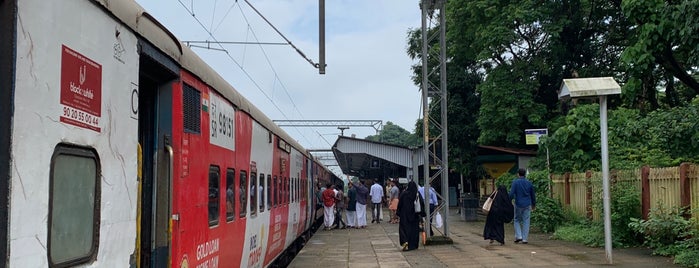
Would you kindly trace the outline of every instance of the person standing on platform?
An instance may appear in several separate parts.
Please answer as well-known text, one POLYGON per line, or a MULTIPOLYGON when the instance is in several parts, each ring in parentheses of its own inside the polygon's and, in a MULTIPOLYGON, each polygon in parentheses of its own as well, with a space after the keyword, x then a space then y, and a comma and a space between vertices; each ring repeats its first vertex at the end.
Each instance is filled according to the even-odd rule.
MULTIPOLYGON (((436 192, 433 187, 430 187, 429 204, 429 212, 430 214, 434 213, 435 207, 436 207, 438 203, 438 199, 436 193, 436 192)), ((431 217, 429 226, 430 232, 430 236, 434 236, 434 233, 432 229, 432 224, 433 218, 432 219, 431 217)), ((420 194, 424 197, 425 195, 423 186, 420 186, 418 190, 420 194)), ((435 215, 432 216, 434 217, 435 215)))
POLYGON ((397 209, 397 213, 399 217, 399 241, 403 251, 407 251, 417 249, 419 245, 420 228, 419 225, 422 218, 426 216, 424 208, 420 212, 416 212, 415 203, 416 199, 420 201, 421 207, 424 202, 422 198, 418 193, 417 189, 417 185, 413 180, 408 183, 407 189, 403 191, 400 195, 397 209))
POLYGON ((398 217, 396 213, 399 201, 399 195, 400 191, 396 185, 397 181, 391 181, 390 183, 391 187, 389 193, 389 209, 391 212, 390 223, 398 223, 398 217))
POLYGON ((326 188, 322 193, 323 202, 324 208, 324 222, 325 230, 330 230, 333 224, 334 220, 334 215, 335 211, 334 207, 335 203, 335 192, 331 183, 327 183, 326 188))
POLYGON ((392 181, 389 177, 385 182, 385 190, 383 194, 384 198, 383 199, 384 206, 388 207, 390 204, 390 198, 389 200, 390 195, 390 191, 392 187, 392 181))
POLYGON ((513 221, 514 209, 511 199, 508 194, 506 186, 500 185, 496 193, 492 204, 490 210, 487 215, 483 234, 484 240, 490 240, 491 245, 495 241, 499 242, 500 246, 505 244, 504 224, 513 221))
POLYGON ((368 189, 361 180, 355 184, 356 192, 356 208, 357 220, 358 228, 365 228, 367 223, 366 222, 366 205, 369 194, 369 190, 368 189))
POLYGON ((335 225, 335 229, 344 229, 348 226, 347 225, 343 219, 343 216, 345 208, 345 198, 342 184, 338 184, 336 187, 336 202, 335 207, 336 205, 335 225), (342 225, 342 227, 339 226, 342 225))
POLYGON ((518 172, 519 177, 512 182, 509 197, 515 200, 514 217, 515 243, 527 244, 530 225, 530 220, 531 212, 535 210, 536 204, 535 191, 532 183, 525 177, 526 173, 526 169, 520 168, 518 172))
POLYGON ((384 192, 383 187, 379 184, 377 179, 374 179, 374 183, 371 187, 370 193, 372 205, 372 223, 377 222, 375 223, 380 223, 381 217, 380 219, 381 206, 384 194, 383 195, 384 192))
POLYGON ((316 210, 323 208, 323 191, 325 191, 325 186, 321 186, 319 181, 317 185, 316 183, 316 210))
POLYGON ((347 216, 347 225, 350 229, 358 227, 357 220, 356 206, 356 202, 357 198, 356 199, 357 192, 351 180, 348 184, 347 198, 346 218, 347 216))

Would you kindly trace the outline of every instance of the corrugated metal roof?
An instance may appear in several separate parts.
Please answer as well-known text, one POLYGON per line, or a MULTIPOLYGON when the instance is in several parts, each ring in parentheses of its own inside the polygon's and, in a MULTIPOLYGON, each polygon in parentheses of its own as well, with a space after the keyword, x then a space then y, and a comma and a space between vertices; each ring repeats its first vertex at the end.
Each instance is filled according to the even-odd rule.
MULTIPOLYGON (((396 169, 401 169, 412 168, 413 164, 413 154, 417 152, 417 155, 422 155, 421 148, 417 149, 410 148, 403 146, 341 136, 334 144, 332 150, 343 173, 348 175, 361 174, 361 171, 366 171, 376 167, 371 165, 376 163, 396 169)), ((418 157, 418 162, 423 163, 422 157, 418 157)))
POLYGON ((412 150, 408 148, 400 147, 392 145, 368 142, 362 140, 342 139, 338 139, 334 150, 337 150, 345 154, 360 153, 366 154, 370 156, 383 159, 406 167, 412 166, 412 150))

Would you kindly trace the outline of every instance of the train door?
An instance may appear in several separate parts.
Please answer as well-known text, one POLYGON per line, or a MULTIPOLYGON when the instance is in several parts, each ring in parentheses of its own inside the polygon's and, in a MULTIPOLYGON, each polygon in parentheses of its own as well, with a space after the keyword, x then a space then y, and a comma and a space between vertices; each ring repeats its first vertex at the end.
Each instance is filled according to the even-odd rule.
POLYGON ((140 42, 139 46, 141 54, 139 69, 139 83, 137 92, 131 93, 137 95, 138 103, 139 127, 138 133, 141 150, 139 177, 139 211, 137 244, 138 256, 139 267, 169 267, 170 263, 171 229, 172 201, 173 160, 172 123, 172 103, 173 85, 177 80, 179 71, 176 64, 144 42, 140 42))
MULTIPOLYGON (((0 121, 4 125, 0 129, 0 179, 0 196, 4 197, 0 199, 0 241, 8 241, 9 199, 10 179, 10 158, 10 149, 14 101, 15 61, 14 55, 16 39, 16 1, 0 1, 0 39, 0 90, 0 121)), ((9 256, 8 243, 0 243, 0 266, 6 265, 6 258, 9 256)))

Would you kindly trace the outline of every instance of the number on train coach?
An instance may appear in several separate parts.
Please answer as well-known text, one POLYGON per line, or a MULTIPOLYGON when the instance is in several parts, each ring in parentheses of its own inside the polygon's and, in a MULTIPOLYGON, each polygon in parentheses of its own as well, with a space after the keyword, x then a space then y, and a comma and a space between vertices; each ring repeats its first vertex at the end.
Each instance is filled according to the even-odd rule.
POLYGON ((232 105, 225 100, 214 93, 210 95, 210 143, 231 150, 235 150, 235 123, 234 119, 235 111, 232 105))

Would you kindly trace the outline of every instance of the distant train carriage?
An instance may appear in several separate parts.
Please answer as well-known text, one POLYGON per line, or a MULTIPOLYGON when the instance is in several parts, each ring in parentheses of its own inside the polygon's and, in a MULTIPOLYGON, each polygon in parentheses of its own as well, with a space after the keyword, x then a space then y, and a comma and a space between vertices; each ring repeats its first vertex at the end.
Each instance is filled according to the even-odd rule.
POLYGON ((133 1, 83 0, 44 1, 40 0, 0 0, 0 122, 0 175, 0 238, 8 243, 0 243, 0 267, 265 267, 285 263, 303 244, 318 225, 314 185, 318 183, 335 182, 339 180, 191 51, 133 1))

